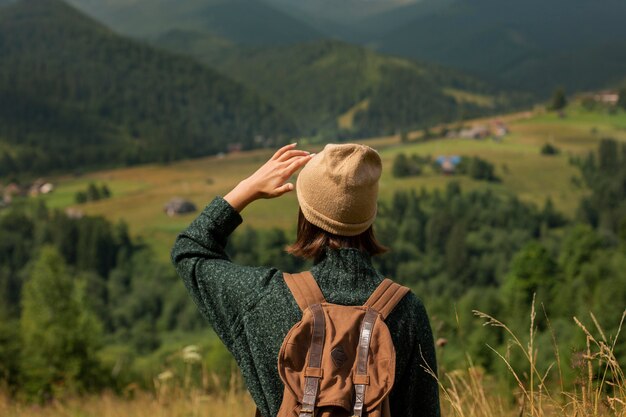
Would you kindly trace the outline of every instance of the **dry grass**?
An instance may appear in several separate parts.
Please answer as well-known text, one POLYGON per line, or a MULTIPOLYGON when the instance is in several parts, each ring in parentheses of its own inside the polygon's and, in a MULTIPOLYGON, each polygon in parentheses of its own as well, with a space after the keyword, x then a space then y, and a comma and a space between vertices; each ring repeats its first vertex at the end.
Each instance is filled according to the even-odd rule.
POLYGON ((155 382, 155 392, 148 392, 139 390, 133 385, 129 386, 123 396, 119 396, 112 393, 104 393, 97 396, 68 398, 52 402, 44 406, 26 404, 13 401, 7 396, 0 394, 0 416, 5 417, 216 417, 231 417, 254 416, 255 406, 250 396, 242 387, 241 381, 237 374, 233 374, 228 389, 211 393, 205 393, 203 389, 193 388, 185 388, 183 383, 179 385, 155 382))
POLYGON ((139 393, 131 400, 121 398, 112 394, 105 394, 96 397, 76 398, 50 404, 44 407, 15 404, 5 397, 0 397, 0 416, 5 417, 213 417, 217 416, 230 417, 254 416, 254 404, 247 394, 237 392, 223 395, 209 395, 191 394, 166 403, 162 402, 152 394, 146 393, 139 393))
POLYGON ((551 417, 555 416, 588 417, 626 417, 626 379, 622 368, 613 353, 626 316, 626 309, 622 315, 617 333, 613 340, 608 340, 602 328, 590 312, 597 336, 593 334, 574 316, 574 322, 584 332, 587 341, 586 350, 579 357, 579 366, 585 369, 586 376, 580 380, 572 390, 565 390, 561 382, 562 378, 561 360, 556 345, 556 339, 553 335, 555 358, 551 364, 539 364, 537 360, 539 347, 535 345, 536 327, 536 314, 534 298, 531 311, 528 343, 523 343, 517 335, 504 323, 489 315, 479 311, 474 311, 475 315, 485 320, 485 325, 501 328, 505 332, 511 343, 511 348, 516 350, 524 356, 527 369, 516 369, 511 365, 509 348, 504 355, 492 347, 488 346, 504 363, 518 385, 514 395, 516 401, 513 404, 493 394, 496 383, 493 378, 485 375, 480 368, 474 367, 468 357, 468 370, 450 372, 438 379, 442 394, 444 414, 457 417, 493 417, 510 416, 551 417), (548 377, 555 372, 557 373, 556 381, 548 377))

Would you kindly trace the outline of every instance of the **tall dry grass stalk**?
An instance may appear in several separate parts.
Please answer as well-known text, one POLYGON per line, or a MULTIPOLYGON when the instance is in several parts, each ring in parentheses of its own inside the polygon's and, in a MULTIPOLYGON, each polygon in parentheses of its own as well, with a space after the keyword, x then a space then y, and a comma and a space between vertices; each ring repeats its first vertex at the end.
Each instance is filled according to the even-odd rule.
POLYGON ((491 346, 487 345, 507 367, 517 386, 517 405, 497 396, 495 386, 496 382, 486 377, 481 369, 474 366, 470 358, 467 359, 468 369, 449 372, 439 378, 429 369, 425 369, 438 380, 442 394, 444 415, 459 417, 498 417, 502 416, 521 417, 547 417, 560 416, 583 417, 626 417, 626 381, 623 370, 615 356, 615 347, 626 317, 626 309, 622 314, 616 336, 610 341, 606 338, 605 333, 593 314, 590 314, 598 335, 594 336, 575 316, 573 320, 586 336, 586 351, 579 357, 580 367, 585 369, 586 377, 573 391, 565 391, 562 379, 561 360, 555 336, 547 316, 546 318, 552 337, 555 360, 542 370, 537 362, 538 348, 535 344, 536 328, 536 316, 535 301, 533 297, 530 316, 529 341, 525 343, 504 323, 485 313, 474 310, 475 315, 485 320, 485 325, 501 328, 510 339, 510 348, 519 350, 524 358, 528 369, 515 369, 510 360, 508 349, 506 354, 501 353, 491 346), (554 366, 557 366, 558 382, 548 381, 548 377, 554 366))

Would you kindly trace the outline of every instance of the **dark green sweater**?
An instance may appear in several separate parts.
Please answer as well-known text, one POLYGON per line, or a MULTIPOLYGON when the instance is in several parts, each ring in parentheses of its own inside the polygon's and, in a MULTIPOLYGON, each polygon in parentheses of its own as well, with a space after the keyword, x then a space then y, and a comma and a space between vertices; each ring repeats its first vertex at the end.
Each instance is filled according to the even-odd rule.
MULTIPOLYGON (((197 306, 237 361, 249 390, 261 413, 267 417, 276 416, 282 399, 283 386, 277 371, 277 359, 280 346, 289 329, 301 319, 301 312, 283 280, 282 272, 273 267, 254 267, 238 265, 231 262, 225 250, 228 237, 242 221, 241 216, 222 198, 216 197, 177 239, 172 251, 172 260, 197 306)), ((396 350, 396 377, 390 403, 393 416, 412 417, 434 417, 439 415, 438 387, 435 379, 423 370, 424 361, 436 371, 436 360, 432 334, 427 314, 421 301, 410 292, 398 305, 387 321, 396 350)), ((373 268, 369 256, 355 249, 326 250, 326 256, 312 267, 311 271, 328 302, 346 305, 362 305, 384 278, 373 268)))

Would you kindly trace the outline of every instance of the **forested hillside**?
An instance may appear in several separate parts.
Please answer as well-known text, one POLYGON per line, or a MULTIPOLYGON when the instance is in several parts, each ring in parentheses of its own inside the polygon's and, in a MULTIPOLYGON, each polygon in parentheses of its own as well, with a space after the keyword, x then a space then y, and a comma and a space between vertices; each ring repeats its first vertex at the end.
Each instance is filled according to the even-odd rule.
POLYGON ((35 173, 100 165, 132 164, 149 161, 166 161, 184 157, 199 156, 226 150, 229 144, 238 144, 244 148, 251 148, 260 141, 278 143, 294 132, 291 121, 249 89, 187 58, 173 55, 121 37, 58 0, 22 0, 0 8, 0 145, 1 175, 35 173))
POLYGON ((296 120, 301 131, 311 134, 326 134, 330 140, 341 129, 352 135, 368 136, 424 127, 435 124, 505 110, 527 100, 525 96, 502 91, 479 79, 435 65, 415 62, 405 59, 378 54, 368 49, 338 41, 326 40, 279 47, 256 48, 240 46, 221 38, 196 32, 172 31, 158 38, 157 44, 173 51, 187 53, 259 91, 296 120), (340 121, 342 114, 348 117, 340 121))

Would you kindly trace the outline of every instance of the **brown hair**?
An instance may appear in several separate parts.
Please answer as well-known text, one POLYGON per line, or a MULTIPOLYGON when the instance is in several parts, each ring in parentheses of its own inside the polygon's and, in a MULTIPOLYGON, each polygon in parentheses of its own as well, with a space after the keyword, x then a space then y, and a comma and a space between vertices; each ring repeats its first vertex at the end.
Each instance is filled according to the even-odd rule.
POLYGON ((388 251, 388 249, 379 243, 374 234, 372 226, 360 234, 355 236, 342 236, 330 233, 311 223, 304 216, 303 211, 299 209, 297 231, 297 235, 295 243, 286 248, 287 252, 293 255, 301 258, 317 260, 323 256, 326 248, 334 249, 345 248, 356 248, 372 256, 378 255, 388 251))

